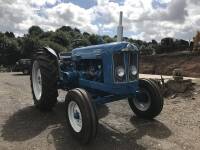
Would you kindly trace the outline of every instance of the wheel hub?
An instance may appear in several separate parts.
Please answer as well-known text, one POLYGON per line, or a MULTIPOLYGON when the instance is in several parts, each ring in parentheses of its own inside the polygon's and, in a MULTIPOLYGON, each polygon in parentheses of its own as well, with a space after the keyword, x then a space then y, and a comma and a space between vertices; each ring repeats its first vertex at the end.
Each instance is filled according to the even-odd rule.
POLYGON ((68 115, 69 121, 71 125, 71 126, 75 132, 80 132, 82 128, 82 117, 80 109, 76 102, 72 101, 71 101, 68 106, 68 115))
POLYGON ((80 119, 80 115, 79 112, 75 111, 77 112, 74 112, 74 118, 78 120, 80 119))
POLYGON ((141 90, 137 92, 136 98, 133 99, 134 105, 137 106, 135 107, 141 111, 147 111, 149 108, 151 104, 151 97, 148 91, 144 89, 141 89, 141 90))

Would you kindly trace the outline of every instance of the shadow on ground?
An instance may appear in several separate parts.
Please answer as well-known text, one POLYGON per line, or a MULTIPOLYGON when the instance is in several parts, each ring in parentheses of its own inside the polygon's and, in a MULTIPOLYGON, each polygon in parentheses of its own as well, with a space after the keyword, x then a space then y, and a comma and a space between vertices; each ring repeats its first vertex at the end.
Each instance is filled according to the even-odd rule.
MULTIPOLYGON (((141 145, 137 144, 137 140, 142 138, 143 136, 148 135, 151 137, 162 139, 169 137, 171 135, 171 131, 162 123, 156 120, 150 121, 139 119, 133 116, 130 120, 135 129, 126 134, 120 133, 120 131, 115 130, 100 121, 97 138, 90 144, 86 146, 82 146, 73 139, 69 133, 65 123, 64 104, 59 103, 54 110, 54 111, 46 113, 38 111, 35 107, 27 107, 20 110, 13 115, 8 119, 3 127, 2 136, 5 141, 25 141, 31 139, 35 137, 48 128, 49 136, 46 137, 49 144, 54 144, 55 148, 58 150, 68 149, 73 150, 79 149, 96 150, 100 150, 124 149, 128 150, 129 149, 140 149, 142 150, 146 148, 141 145)), ((105 105, 103 105, 98 108, 98 114, 99 118, 102 118, 109 114, 109 108, 105 105)))

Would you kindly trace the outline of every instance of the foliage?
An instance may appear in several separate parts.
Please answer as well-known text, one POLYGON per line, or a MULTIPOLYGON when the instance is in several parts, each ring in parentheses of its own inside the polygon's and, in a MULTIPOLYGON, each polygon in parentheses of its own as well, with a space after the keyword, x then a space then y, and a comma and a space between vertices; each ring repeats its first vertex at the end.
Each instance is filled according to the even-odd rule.
POLYGON ((33 36, 37 36, 43 33, 44 31, 38 26, 33 26, 31 27, 30 27, 28 31, 29 35, 33 36))
POLYGON ((10 37, 5 36, 7 35, 0 34, 0 65, 3 64, 6 66, 11 65, 15 63, 19 57, 19 53, 18 46, 19 46, 17 40, 10 37))
MULTIPOLYGON (((82 33, 79 29, 68 26, 63 26, 59 28, 55 31, 44 31, 38 26, 33 26, 29 28, 28 33, 22 37, 15 37, 14 33, 10 32, 0 33, 0 64, 5 66, 14 65, 17 60, 21 58, 31 58, 33 51, 34 51, 44 46, 48 46, 52 48, 58 52, 70 51, 74 48, 85 46, 101 44, 106 43, 116 42, 118 36, 111 37, 107 35, 100 36, 95 34, 91 34, 87 32, 82 33)), ((150 55, 162 53, 166 53, 180 50, 184 50, 188 48, 192 49, 192 44, 186 41, 182 40, 175 40, 171 38, 166 38, 162 39, 160 43, 155 40, 150 41, 152 42, 147 42, 126 37, 124 37, 124 40, 136 45, 140 51, 142 55, 150 55)))
POLYGON ((74 30, 69 26, 63 26, 55 31, 59 32, 57 31, 69 32, 74 30))
POLYGON ((71 36, 69 36, 63 32, 61 31, 57 31, 59 32, 55 32, 51 37, 50 41, 52 41, 56 43, 66 47, 70 44, 70 39, 69 41, 70 37, 71 36))
POLYGON ((31 37, 27 36, 23 38, 23 40, 21 52, 23 56, 23 57, 27 58, 31 58, 33 51, 40 48, 42 46, 38 37, 31 37))

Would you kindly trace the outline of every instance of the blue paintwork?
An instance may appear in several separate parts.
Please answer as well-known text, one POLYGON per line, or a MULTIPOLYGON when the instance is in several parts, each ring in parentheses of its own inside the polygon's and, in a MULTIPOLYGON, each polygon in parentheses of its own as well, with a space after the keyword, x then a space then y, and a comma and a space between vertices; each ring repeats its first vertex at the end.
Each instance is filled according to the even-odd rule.
MULTIPOLYGON (((110 102, 131 96, 137 95, 136 94, 137 89, 138 91, 138 78, 137 78, 133 81, 129 81, 122 83, 116 83, 114 82, 113 73, 113 54, 119 52, 125 53, 124 54, 124 61, 126 68, 125 68, 127 73, 128 71, 128 64, 129 66, 128 57, 128 53, 134 53, 138 55, 139 55, 139 51, 138 51, 137 47, 127 42, 121 42, 117 43, 118 42, 115 43, 98 45, 81 48, 77 48, 73 50, 72 50, 71 58, 67 55, 66 59, 71 59, 71 61, 76 62, 83 59, 83 60, 88 59, 101 59, 103 63, 103 71, 104 81, 102 82, 92 81, 84 79, 84 78, 81 72, 76 71, 75 67, 61 69, 60 74, 60 79, 59 84, 60 88, 65 88, 69 89, 76 88, 83 88, 91 92, 97 103, 105 103, 110 102)), ((138 58, 136 62, 136 66, 138 66, 138 58)))
POLYGON ((79 79, 79 84, 81 88, 87 88, 85 89, 89 88, 98 90, 108 93, 116 95, 133 95, 134 93, 134 91, 138 90, 138 80, 132 82, 126 83, 119 83, 115 84, 117 83, 108 84, 92 81, 85 80, 83 79, 79 79))
POLYGON ((73 50, 72 51, 72 60, 83 59, 92 59, 101 58, 105 56, 103 55, 110 55, 114 53, 114 52, 121 51, 123 49, 127 48, 128 44, 129 45, 133 48, 129 49, 132 51, 138 51, 138 48, 134 45, 131 44, 127 42, 114 42, 116 43, 103 44, 91 46, 81 48, 77 48, 73 50))

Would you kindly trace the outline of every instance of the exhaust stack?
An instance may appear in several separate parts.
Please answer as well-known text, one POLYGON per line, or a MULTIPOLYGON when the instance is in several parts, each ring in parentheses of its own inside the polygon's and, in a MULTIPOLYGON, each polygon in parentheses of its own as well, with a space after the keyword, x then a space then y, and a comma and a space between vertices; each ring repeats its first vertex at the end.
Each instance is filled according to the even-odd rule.
POLYGON ((117 28, 117 42, 121 42, 123 39, 123 27, 122 23, 123 13, 124 12, 120 11, 119 24, 117 28))

